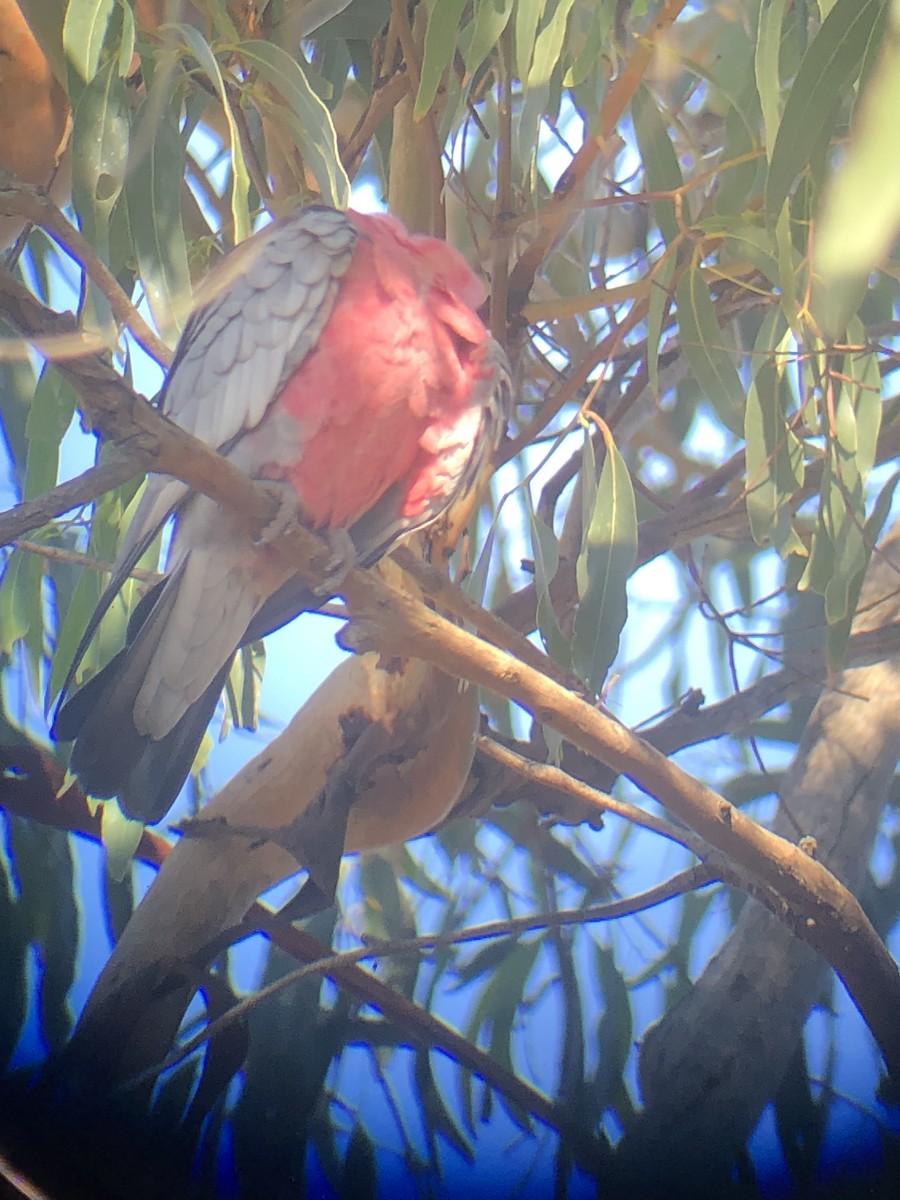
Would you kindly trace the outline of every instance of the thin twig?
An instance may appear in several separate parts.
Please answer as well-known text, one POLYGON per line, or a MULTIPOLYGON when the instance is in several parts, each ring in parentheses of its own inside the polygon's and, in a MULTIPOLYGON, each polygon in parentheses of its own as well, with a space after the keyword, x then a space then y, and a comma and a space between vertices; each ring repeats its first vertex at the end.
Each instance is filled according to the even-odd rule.
POLYGON ((619 816, 632 823, 680 844, 702 859, 709 854, 709 845, 690 831, 654 815, 636 806, 595 789, 554 766, 530 761, 487 736, 480 736, 476 742, 477 750, 507 770, 512 771, 529 783, 555 790, 574 798, 588 807, 619 816))
POLYGON ((0 173, 0 212, 4 215, 19 215, 44 229, 85 272, 108 301, 113 314, 117 321, 129 329, 137 342, 160 366, 169 367, 174 353, 150 327, 85 237, 68 221, 60 210, 41 189, 17 180, 3 169, 0 173))
MULTIPOLYGON (((35 542, 24 539, 16 539, 10 544, 19 550, 37 555, 50 561, 64 563, 110 575, 114 569, 113 563, 97 559, 91 555, 69 549, 35 542)), ((156 583, 162 578, 160 573, 135 567, 130 572, 130 577, 141 582, 156 583)))
POLYGON ((0 515, 0 546, 9 544, 28 532, 42 527, 67 512, 94 501, 107 492, 122 485, 148 469, 152 461, 150 457, 133 450, 114 454, 108 461, 94 466, 72 479, 60 484, 33 500, 23 502, 0 515))

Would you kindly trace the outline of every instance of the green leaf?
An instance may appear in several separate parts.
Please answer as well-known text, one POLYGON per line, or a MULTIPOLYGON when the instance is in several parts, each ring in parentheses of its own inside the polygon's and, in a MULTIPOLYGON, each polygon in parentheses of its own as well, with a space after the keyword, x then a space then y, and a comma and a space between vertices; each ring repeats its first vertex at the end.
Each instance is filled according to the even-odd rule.
POLYGON ((734 106, 728 108, 725 118, 726 136, 718 185, 715 191, 714 204, 716 214, 721 216, 746 212, 754 203, 759 189, 762 172, 760 163, 756 157, 746 157, 753 155, 757 148, 757 142, 753 132, 748 127, 745 113, 755 107, 752 88, 748 86, 734 106))
POLYGON ((563 49, 569 17, 574 0, 556 0, 551 16, 537 36, 531 68, 527 78, 527 88, 538 88, 549 82, 563 55, 563 49))
MULTIPOLYGON (((848 613, 841 619, 829 625, 827 639, 827 661, 835 667, 842 663, 862 587, 864 582, 866 570, 862 569, 850 582, 848 590, 848 613)), ((890 515, 897 486, 900 481, 900 472, 894 474, 879 494, 865 525, 864 542, 868 548, 877 545, 884 526, 890 515)))
POLYGON ((514 1070, 512 1058, 512 1041, 518 1012, 522 1003, 528 978, 533 968, 541 943, 537 938, 525 942, 519 941, 506 947, 507 953, 495 969, 481 995, 467 1026, 466 1037, 474 1041, 485 1024, 489 1025, 489 1044, 492 1057, 509 1070, 514 1070))
POLYGON ((851 323, 847 330, 848 340, 851 346, 862 347, 857 350, 848 350, 843 359, 843 390, 847 393, 854 415, 856 430, 856 464, 861 480, 865 483, 874 464, 883 411, 881 375, 877 353, 866 346, 866 334, 861 322, 857 319, 851 323))
POLYGON ((562 631, 553 606, 550 591, 550 584, 556 574, 559 565, 558 542, 553 532, 534 511, 529 491, 526 487, 525 494, 528 511, 535 570, 535 583, 538 599, 536 616, 539 630, 548 654, 557 662, 566 667, 571 666, 571 650, 568 641, 562 631))
MULTIPOLYGON (((467 1163, 474 1162, 474 1151, 464 1133, 452 1116, 434 1079, 427 1049, 421 1049, 416 1052, 414 1079, 425 1127, 430 1141, 435 1133, 442 1135, 467 1163)), ((344 1193, 349 1196, 356 1193, 344 1193)))
POLYGON ((770 160, 779 128, 782 92, 779 67, 784 15, 788 0, 763 0, 760 5, 754 62, 756 83, 762 111, 767 153, 770 160))
MULTIPOLYGON (((649 90, 642 86, 636 90, 632 104, 634 126, 643 164, 648 190, 656 192, 676 189, 684 185, 683 175, 665 123, 649 90)), ((659 227, 666 241, 670 245, 679 236, 679 226, 676 218, 674 201, 654 201, 653 207, 659 227)), ((684 220, 689 225, 690 217, 685 196, 684 203, 684 220)))
POLYGON ((350 4, 314 31, 313 39, 317 43, 338 39, 350 42, 355 40, 367 43, 380 34, 390 19, 390 0, 351 0, 350 4))
POLYGON ((259 39, 240 43, 234 49, 248 66, 252 66, 281 96, 297 120, 291 124, 297 135, 297 144, 304 161, 314 176, 324 202, 342 209, 349 204, 350 184, 340 160, 335 131, 328 109, 312 89, 306 76, 297 61, 279 46, 259 39))
POLYGON ((118 60, 118 73, 124 78, 128 77, 135 51, 136 39, 136 28, 133 9, 127 0, 119 0, 119 6, 122 22, 122 29, 119 47, 118 60))
POLYGON ((478 949, 467 962, 457 964, 452 968, 457 980, 452 989, 457 990, 466 986, 483 975, 490 975, 503 963, 510 950, 510 939, 497 939, 478 949))
POLYGON ((583 547, 576 563, 576 579, 580 601, 575 621, 573 656, 575 667, 595 692, 599 692, 618 649, 619 638, 627 616, 627 582, 634 568, 637 552, 637 521, 634 493, 629 473, 606 425, 601 425, 606 451, 590 519, 586 527, 583 547))
POLYGON ((109 800, 103 804, 101 818, 101 837, 107 856, 106 869, 115 882, 121 882, 130 870, 135 852, 143 834, 144 826, 142 822, 132 820, 125 816, 116 800, 109 800))
POLYGON ((659 382, 659 354, 661 346, 664 324, 671 309, 673 299, 671 287, 677 265, 677 261, 675 251, 671 251, 657 263, 652 273, 647 322, 647 356, 648 380, 652 394, 658 396, 660 391, 659 382))
POLYGON ((594 1110, 586 1118, 599 1122, 608 1106, 613 1102, 622 1086, 623 1073, 633 1045, 634 1031, 629 990, 621 971, 617 966, 613 952, 591 942, 597 979, 603 998, 603 1010, 594 1037, 603 1050, 595 1076, 590 1085, 590 1095, 594 1110))
POLYGON ((31 681, 36 690, 38 683, 38 670, 43 649, 43 636, 44 628, 42 590, 45 562, 38 554, 17 550, 9 557, 0 582, 0 650, 8 655, 19 642, 27 642, 28 654, 26 660, 31 672, 31 681))
MULTIPOLYGON (((732 261, 749 262, 776 288, 780 285, 780 268, 778 260, 778 245, 770 229, 760 225, 729 222, 725 227, 726 235, 721 254, 723 274, 728 275, 729 265, 732 261)), ((708 227, 704 222, 704 228, 708 227)))
POLYGON ((4 1069, 12 1056, 21 1034, 28 1008, 27 978, 28 974, 28 942, 21 917, 21 902, 14 901, 5 871, 0 866, 0 976, 3 980, 3 1003, 0 1007, 0 1070, 4 1069))
POLYGON ((26 422, 26 436, 28 444, 24 499, 35 499, 57 483, 60 444, 71 423, 76 401, 74 390, 55 370, 45 365, 37 384, 26 422))
MULTIPOLYGON (((109 262, 109 230, 112 213, 126 180, 128 163, 129 135, 129 112, 125 83, 117 72, 115 63, 110 61, 100 69, 82 93, 74 109, 72 141, 73 201, 81 219, 83 232, 103 260, 109 262)), ((109 319, 109 303, 94 289, 94 300, 99 320, 109 319)))
POLYGON ((364 1200, 368 1198, 375 1200, 378 1194, 378 1178, 376 1154, 370 1138, 358 1119, 354 1124, 343 1166, 341 1194, 364 1200))
POLYGON ((745 394, 731 354, 725 347, 726 339, 719 325, 708 289, 700 271, 695 264, 682 275, 676 290, 677 311, 682 347, 696 381, 728 428, 737 433, 742 432, 745 394))
MULTIPOLYGON (((117 0, 69 0, 63 27, 63 47, 69 67, 70 81, 73 75, 85 85, 90 84, 99 71, 107 38, 109 34, 112 21, 118 10, 117 0)), ((70 93, 74 98, 77 93, 74 88, 70 93)))
POLYGON ((510 19, 514 6, 513 0, 475 0, 474 9, 474 25, 471 39, 464 52, 464 61, 467 74, 471 77, 489 57, 498 43, 510 19))
POLYGON ((765 210, 773 221, 777 218, 795 182, 808 164, 813 151, 835 116, 835 98, 841 96, 858 73, 863 56, 868 46, 873 23, 882 18, 887 0, 837 0, 803 57, 784 109, 771 155, 765 210))
MULTIPOLYGON (((572 20, 581 22, 570 38, 575 55, 574 61, 568 67, 563 78, 564 87, 574 89, 581 87, 598 69, 611 39, 611 30, 616 14, 615 5, 608 0, 600 0, 590 8, 583 6, 574 10, 572 20)), ((583 105, 582 109, 590 119, 594 116, 594 106, 583 105)), ((519 9, 523 6, 520 0, 519 9)))
POLYGON ((866 276, 887 254, 900 228, 900 157, 897 153, 897 115, 900 111, 900 3, 894 0, 886 25, 878 65, 869 80, 856 111, 853 132, 847 152, 830 181, 824 197, 815 242, 815 264, 824 277, 826 286, 833 279, 848 276, 866 276))
MULTIPOLYGON (((129 221, 141 279, 156 326, 162 331, 181 331, 191 309, 191 285, 186 242, 182 222, 180 181, 184 176, 185 152, 174 109, 170 107, 157 108, 154 89, 141 111, 132 139, 133 150, 126 190, 129 221)), ((171 81, 166 77, 161 85, 171 90, 171 81)))
POLYGON ((786 408, 792 399, 785 372, 786 356, 778 354, 785 341, 786 323, 780 309, 772 309, 764 322, 754 346, 754 360, 758 365, 747 398, 745 421, 747 492, 746 502, 752 535, 759 546, 774 545, 783 558, 794 553, 805 554, 805 548, 793 529, 790 503, 804 480, 803 446, 786 422, 786 408))
MULTIPOLYGON (((101 579, 98 572, 91 570, 83 570, 80 575, 69 604, 61 618, 55 644, 48 695, 53 698, 59 693, 74 658, 75 652, 85 628, 100 599, 101 591, 101 579)), ((94 657, 90 650, 87 657, 82 663, 82 669, 89 668, 94 657)))
POLYGON ((537 41, 537 30, 548 0, 518 0, 516 7, 514 36, 515 58, 515 68, 519 79, 523 81, 528 79, 537 41))
POLYGON ((232 166, 231 208, 235 243, 240 243, 248 237, 251 231, 248 201, 250 189, 250 179, 219 65, 210 47, 199 31, 188 25, 172 26, 173 33, 179 36, 215 89, 221 103, 228 127, 232 166))
POLYGON ((75 879, 71 840, 57 831, 45 831, 50 833, 40 855, 40 881, 38 885, 49 897, 51 910, 50 917, 39 937, 42 971, 40 981, 40 1004, 42 1035, 53 1050, 60 1048, 70 1033, 72 1018, 68 1005, 68 994, 74 981, 79 947, 79 915, 74 893, 75 879))
POLYGON ((457 37, 466 0, 429 0, 427 23, 419 86, 414 108, 414 118, 420 121, 430 109, 435 99, 441 80, 451 64, 456 50, 457 37))

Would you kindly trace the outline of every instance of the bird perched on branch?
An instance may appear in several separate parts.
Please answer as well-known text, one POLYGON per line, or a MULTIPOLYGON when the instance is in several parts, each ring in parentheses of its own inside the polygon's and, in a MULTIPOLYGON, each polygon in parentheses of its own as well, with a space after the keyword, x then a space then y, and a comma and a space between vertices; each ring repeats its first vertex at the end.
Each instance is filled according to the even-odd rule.
MULTIPOLYGON (((284 488, 310 526, 327 534, 347 531, 359 566, 372 565, 404 535, 434 522, 482 481, 506 424, 512 395, 507 359, 476 313, 484 289, 459 254, 442 241, 408 232, 395 218, 314 207, 267 227, 224 259, 184 331, 164 387, 160 409, 172 420, 221 452, 249 475, 284 488)), ((323 601, 271 545, 253 540, 238 516, 172 478, 152 475, 123 543, 113 578, 82 640, 55 715, 53 737, 74 743, 70 764, 88 793, 103 798, 118 795, 125 813, 150 824, 164 817, 184 782, 216 706, 236 650, 323 601), (114 594, 171 515, 177 518, 164 578, 141 599, 130 620, 126 646, 82 688, 69 694, 77 664, 114 594)))

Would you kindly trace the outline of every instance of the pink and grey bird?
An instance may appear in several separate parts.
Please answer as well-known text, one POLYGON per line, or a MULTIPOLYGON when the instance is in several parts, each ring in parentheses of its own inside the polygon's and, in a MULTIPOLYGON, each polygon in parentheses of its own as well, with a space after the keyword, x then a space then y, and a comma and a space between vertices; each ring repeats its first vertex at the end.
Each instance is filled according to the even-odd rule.
MULTIPOLYGON (((269 226, 229 255, 212 276, 212 297, 188 321, 163 390, 161 411, 255 478, 281 484, 319 531, 348 531, 359 565, 372 565, 403 535, 433 523, 481 479, 505 427, 512 395, 506 358, 476 313, 484 288, 459 254, 442 241, 408 232, 395 218, 315 207, 269 226)), ((124 542, 112 581, 83 638, 76 664, 117 589, 170 516, 177 518, 164 578, 143 597, 130 620, 126 646, 100 672, 70 696, 71 673, 57 710, 52 734, 60 741, 75 740, 70 764, 87 792, 99 797, 118 795, 126 813, 150 823, 162 819, 179 792, 212 716, 236 650, 322 602, 271 546, 254 542, 234 515, 170 477, 151 476, 124 542)))

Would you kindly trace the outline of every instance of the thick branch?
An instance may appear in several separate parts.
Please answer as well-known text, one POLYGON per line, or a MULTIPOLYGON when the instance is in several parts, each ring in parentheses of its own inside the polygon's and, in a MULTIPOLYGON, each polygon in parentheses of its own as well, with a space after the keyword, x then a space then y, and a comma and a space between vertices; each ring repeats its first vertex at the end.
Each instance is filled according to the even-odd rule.
POLYGON ((520 703, 578 747, 629 778, 710 843, 758 879, 772 911, 797 934, 827 957, 844 981, 875 1035, 892 1073, 900 1071, 900 973, 856 899, 825 868, 789 842, 764 829, 624 727, 531 668, 486 645, 424 607, 396 594, 386 596, 379 581, 355 571, 344 588, 349 605, 361 623, 352 630, 354 648, 376 643, 381 650, 414 654, 434 663, 449 674, 468 679, 520 703))
MULTIPOLYGON (((617 1153, 622 1195, 675 1196, 683 1194, 672 1181, 690 1180, 689 1195, 722 1195, 730 1167, 793 1059, 810 1007, 820 1000, 827 983, 825 965, 768 912, 747 903, 725 943, 684 998, 641 1041, 640 1073, 645 1112, 629 1129, 617 1153)), ((900 654, 890 661, 844 671, 834 688, 817 703, 781 789, 783 805, 774 828, 786 832, 794 819, 816 836, 816 853, 854 892, 862 892, 881 813, 894 775, 900 729, 900 654)), ((885 548, 892 562, 875 561, 869 571, 856 623, 859 638, 896 617, 898 607, 896 567, 900 564, 900 538, 895 534, 885 548)), ((897 1020, 887 994, 883 1021, 897 1020)))

